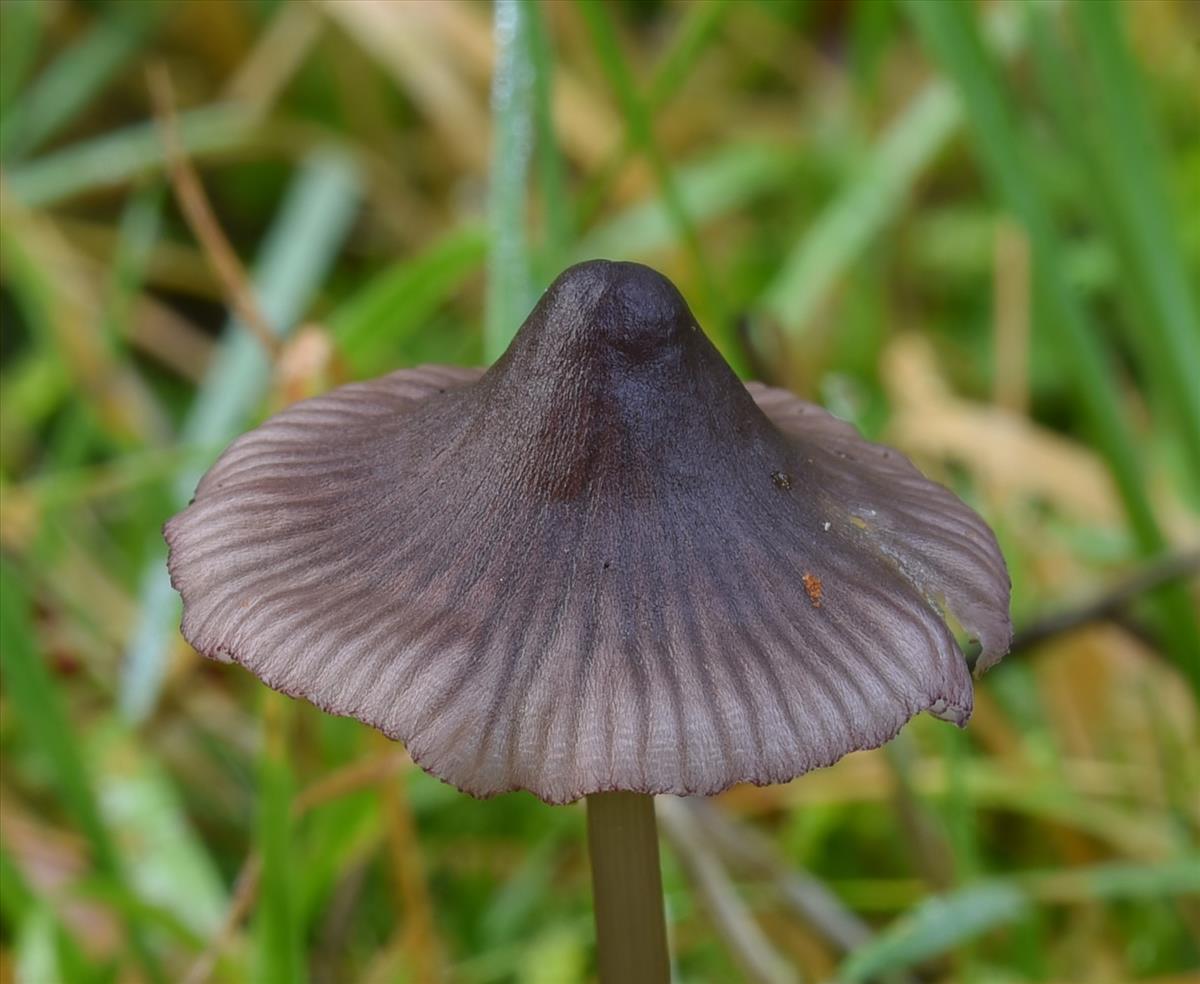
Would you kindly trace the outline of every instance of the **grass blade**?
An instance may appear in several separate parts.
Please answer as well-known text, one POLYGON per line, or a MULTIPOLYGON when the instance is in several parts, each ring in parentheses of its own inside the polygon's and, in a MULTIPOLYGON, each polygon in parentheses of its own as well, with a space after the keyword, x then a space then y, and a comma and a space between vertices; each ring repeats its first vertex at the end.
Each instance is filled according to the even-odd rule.
POLYGON ((648 112, 655 113, 661 111, 683 84, 691 70, 712 41, 716 38, 730 8, 732 0, 710 0, 705 3, 685 7, 680 11, 683 22, 662 60, 656 69, 647 91, 646 99, 648 112))
POLYGON ((492 89, 493 136, 488 207, 490 243, 487 278, 487 300, 484 345, 486 358, 490 363, 502 354, 529 310, 530 278, 526 230, 526 188, 533 137, 533 79, 531 71, 531 10, 518 0, 497 0, 494 10, 494 38, 497 54, 492 89))
POLYGON ((111 875, 118 870, 116 854, 105 828, 65 712, 58 700, 53 682, 35 647, 27 600, 15 570, 6 565, 0 568, 0 610, 3 620, 0 624, 5 685, 26 727, 36 733, 36 745, 42 749, 51 768, 62 802, 91 847, 99 867, 111 875))
POLYGON ((712 329, 720 339, 728 357, 732 354, 737 369, 736 343, 706 258, 702 243, 676 183, 671 168, 654 135, 652 119, 645 101, 638 92, 615 29, 604 6, 596 0, 581 0, 580 9, 587 23, 596 52, 627 120, 631 142, 640 149, 655 172, 663 202, 679 237, 683 242, 695 268, 700 288, 702 304, 712 329))
MULTIPOLYGON (((1092 320, 1068 284, 1060 241, 1020 133, 1013 122, 1013 114, 1002 85, 976 31, 970 8, 959 4, 933 4, 910 1, 906 6, 926 45, 958 85, 981 166, 1004 205, 1023 223, 1032 247, 1038 290, 1052 315, 1046 322, 1056 331, 1056 343, 1066 361, 1076 367, 1070 379, 1094 439, 1111 470, 1142 554, 1159 554, 1167 545, 1147 496, 1141 464, 1129 426, 1121 413, 1122 396, 1092 320)), ((1160 610, 1168 629, 1167 644, 1195 689, 1200 690, 1200 631, 1187 593, 1179 588, 1160 591, 1160 610)))
POLYGON ((531 45, 538 184, 544 218, 545 230, 537 266, 537 287, 544 288, 560 270, 574 235, 565 164, 558 144, 553 115, 553 84, 554 56, 551 37, 542 2, 527 3, 531 45))
MULTIPOLYGON (((0 659, 5 687, 26 728, 35 736, 32 743, 43 751, 61 801, 88 843, 95 866, 122 896, 128 892, 120 859, 101 815, 74 733, 45 664, 36 650, 27 601, 17 572, 5 563, 0 563, 0 659)), ((127 920, 127 928, 131 949, 147 975, 152 981, 164 981, 165 977, 138 922, 127 920)))
MULTIPOLYGON (((678 190, 685 207, 698 222, 706 222, 745 207, 752 201, 784 185, 795 172, 796 158, 786 146, 755 142, 733 142, 712 155, 682 166, 678 173, 678 190)), ((676 227, 668 206, 661 194, 614 214, 608 220, 592 229, 573 250, 574 257, 581 259, 598 256, 646 257, 671 247, 677 240, 676 227)))
POLYGON ((102 94, 107 83, 141 46, 166 8, 155 4, 134 4, 119 8, 121 12, 99 20, 81 40, 58 56, 19 99, 6 111, 0 125, 0 158, 7 162, 30 153, 61 130, 90 102, 102 94))
MULTIPOLYGON (((792 343, 800 341, 805 335, 819 306, 839 279, 902 208, 916 179, 925 171, 962 123, 963 107, 952 86, 943 80, 929 82, 872 148, 852 178, 809 227, 762 296, 761 309, 792 343)), ((1018 12, 1010 5, 1000 5, 988 20, 987 31, 992 46, 1001 57, 1012 57, 1023 43, 1018 12)), ((765 352, 770 341, 760 333, 765 326, 752 327, 754 341, 765 352)))
POLYGON ((386 368, 406 341, 417 333, 440 306, 452 297, 466 279, 484 262, 487 251, 486 232, 479 226, 469 226, 448 235, 418 255, 397 263, 377 275, 335 309, 326 319, 342 354, 355 374, 365 375, 386 368))
POLYGON ((87 760, 93 772, 102 778, 97 783, 105 821, 123 849, 128 879, 148 906, 168 915, 200 939, 208 939, 219 930, 228 900, 213 862, 188 822, 177 788, 167 773, 126 728, 113 728, 93 733, 87 760))
MULTIPOLYGON (((136 124, 11 167, 7 174, 7 186, 13 197, 27 206, 49 206, 81 194, 126 183, 140 176, 163 169, 165 161, 164 151, 156 124, 149 122, 136 124)), ((235 106, 211 106, 181 114, 179 120, 180 140, 189 157, 194 160, 243 145, 255 136, 259 124, 251 113, 235 106)))
MULTIPOLYGON (((661 112, 680 88, 697 61, 716 37, 729 9, 731 0, 710 0, 704 3, 689 5, 681 10, 682 23, 652 75, 646 94, 647 111, 652 114, 661 112)), ((623 143, 593 178, 581 196, 582 200, 578 213, 583 224, 589 222, 607 198, 635 146, 627 130, 623 143)))
POLYGON ((1100 97, 1097 105, 1089 99, 1090 112, 1084 119, 1092 119, 1100 156, 1110 176, 1108 200, 1117 216, 1121 235, 1117 238, 1130 271, 1140 282, 1152 316, 1145 325, 1163 356, 1163 389, 1170 394, 1189 455, 1193 477, 1200 478, 1200 334, 1200 316, 1172 217, 1172 209, 1162 182, 1162 158, 1141 95, 1141 88, 1118 21, 1117 3, 1083 3, 1072 6, 1094 68, 1093 77, 1100 97))
MULTIPOLYGON (((351 163, 342 156, 324 152, 310 159, 295 181, 266 242, 255 279, 255 289, 267 321, 281 336, 289 331, 306 308, 347 233, 358 199, 358 177, 351 163)), ((260 399, 270 374, 266 357, 257 341, 235 320, 225 327, 224 338, 179 435, 182 446, 218 449, 238 434, 260 399)), ((130 721, 142 721, 153 709, 161 687, 170 640, 176 637, 178 606, 166 572, 164 551, 158 548, 147 565, 139 598, 139 617, 125 661, 120 691, 121 710, 130 721)), ((204 469, 190 466, 179 473, 172 487, 176 506, 180 509, 189 499, 204 469)))
POLYGON ((280 694, 263 691, 263 748, 259 773, 258 838, 262 861, 261 898, 256 926, 258 950, 258 980, 302 984, 307 977, 298 905, 293 885, 293 874, 296 868, 292 832, 292 807, 294 783, 287 752, 287 722, 290 699, 280 694))
POLYGON ((18 94, 29 72, 38 59, 45 25, 44 21, 49 13, 49 7, 38 0, 9 0, 0 5, 0 112, 6 113, 18 94))
POLYGON ((931 898, 921 903, 848 957, 840 969, 838 980, 850 984, 874 978, 886 972, 902 970, 929 958, 942 955, 998 926, 1008 925, 1020 919, 1027 911, 1028 899, 1017 887, 1003 883, 981 883, 931 898))

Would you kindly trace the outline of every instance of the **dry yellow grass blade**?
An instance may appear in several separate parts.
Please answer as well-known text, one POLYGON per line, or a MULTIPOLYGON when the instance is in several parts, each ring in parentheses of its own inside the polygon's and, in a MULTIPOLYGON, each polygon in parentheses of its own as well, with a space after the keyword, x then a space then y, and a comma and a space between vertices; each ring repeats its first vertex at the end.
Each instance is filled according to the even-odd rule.
POLYGON ((225 97, 246 107, 257 118, 265 117, 271 110, 320 37, 325 23, 307 3, 290 3, 281 7, 225 89, 225 97))
MULTIPOLYGON (((146 254, 142 275, 142 284, 219 302, 224 299, 220 282, 210 268, 202 251, 197 246, 171 239, 164 235, 157 238, 146 254)), ((80 251, 98 263, 116 254, 119 241, 119 230, 111 224, 65 215, 56 218, 60 233, 80 251)))
MULTIPOLYGON (((410 96, 440 134, 458 162, 474 171, 484 171, 489 144, 489 122, 486 93, 495 58, 490 20, 474 6, 447 0, 412 0, 401 5, 384 0, 320 0, 325 13, 362 47, 410 96)), ((572 69, 559 65, 555 73, 552 110, 556 129, 565 154, 584 168, 597 168, 605 162, 623 137, 625 125, 609 104, 596 96, 594 87, 585 83, 572 69)))
MULTIPOLYGON (((931 343, 923 336, 904 334, 897 337, 882 354, 883 374, 895 412, 888 429, 888 440, 924 462, 954 461, 963 465, 983 489, 987 500, 1006 508, 1032 501, 1042 501, 1077 522, 1115 528, 1124 527, 1123 511, 1108 469, 1096 453, 1004 408, 967 401, 951 393, 940 370, 931 343)), ((1200 525, 1195 514, 1172 497, 1160 494, 1154 501, 1165 526, 1181 544, 1200 540, 1200 525)))
MULTIPOLYGON (((556 132, 565 154, 585 169, 598 168, 606 161, 625 133, 625 123, 608 103, 598 96, 596 86, 581 79, 574 68, 560 62, 555 66, 552 113, 556 132)), ((491 80, 495 56, 490 22, 485 8, 458 0, 436 0, 412 5, 413 15, 424 18, 443 40, 453 57, 460 61, 482 88, 491 80)))
POLYGON ((486 137, 489 127, 485 96, 461 75, 458 64, 420 10, 421 4, 396 4, 379 0, 322 0, 320 8, 386 70, 407 93, 445 143, 458 164, 480 174, 486 169, 489 143, 486 137))
POLYGON ((1107 759, 1109 775, 1118 781, 1114 793, 1165 810, 1178 798, 1179 806, 1200 825, 1200 750, 1193 738, 1200 730, 1200 717, 1193 696, 1178 672, 1122 628, 1099 624, 1066 635, 1054 645, 1044 647, 1034 666, 1057 748, 1072 761, 1107 759), (1189 790, 1177 788, 1184 777, 1193 777, 1189 790))
POLYGON ((3 261, 8 275, 13 265, 22 264, 34 269, 53 271, 53 283, 42 284, 38 298, 47 327, 65 367, 82 394, 93 405, 103 426, 116 436, 151 445, 163 442, 168 430, 166 422, 141 379, 107 346, 100 324, 103 308, 100 286, 100 271, 75 249, 47 215, 26 208, 10 196, 0 180, 0 222, 3 226, 3 261))
POLYGON ((1031 328, 1031 286, 1030 253, 1028 238, 1013 221, 998 222, 995 239, 993 309, 995 360, 994 399, 998 406, 1021 416, 1027 416, 1029 407, 1029 352, 1031 328))

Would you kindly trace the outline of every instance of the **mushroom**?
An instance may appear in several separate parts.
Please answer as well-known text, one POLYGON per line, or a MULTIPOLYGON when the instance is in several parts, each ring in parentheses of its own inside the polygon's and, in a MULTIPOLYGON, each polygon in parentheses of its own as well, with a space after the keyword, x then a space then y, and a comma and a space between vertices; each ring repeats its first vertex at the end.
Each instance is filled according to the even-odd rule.
POLYGON ((432 366, 403 370, 296 404, 231 444, 200 482, 194 501, 166 525, 172 582, 184 598, 183 634, 206 657, 243 664, 272 688, 360 720, 405 743, 415 763, 477 798, 523 789, 553 805, 587 797, 602 977, 609 981, 662 980, 667 970, 652 795, 713 795, 738 782, 779 783, 887 741, 921 710, 963 725, 973 708, 970 673, 943 612, 980 642, 979 671, 997 662, 1010 643, 1009 578, 994 536, 978 515, 894 450, 864 441, 853 427, 782 390, 739 381, 703 333, 676 287, 654 270, 632 263, 592 261, 569 268, 546 291, 504 354, 488 371, 432 366))

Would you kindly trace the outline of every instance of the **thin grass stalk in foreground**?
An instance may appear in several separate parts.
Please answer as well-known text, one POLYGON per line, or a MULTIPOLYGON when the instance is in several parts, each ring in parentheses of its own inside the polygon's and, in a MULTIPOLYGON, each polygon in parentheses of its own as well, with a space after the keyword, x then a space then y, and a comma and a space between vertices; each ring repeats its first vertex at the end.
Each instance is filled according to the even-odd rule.
MULTIPOLYGON (((379 783, 381 812, 386 826, 386 852, 390 863, 393 898, 400 904, 396 907, 402 915, 400 926, 394 930, 383 960, 399 957, 417 981, 439 981, 445 978, 441 942, 437 931, 433 904, 430 896, 419 834, 409 797, 407 771, 397 775, 390 775, 379 783)), ((395 743, 380 733, 371 737, 384 756, 394 755, 395 743)))
MULTIPOLYGON (((906 7, 928 47, 958 84, 982 167, 1002 201, 1025 225, 1033 251, 1037 286, 1054 314, 1047 322, 1056 330, 1056 341, 1063 354, 1075 367, 1070 377, 1096 443, 1107 460, 1141 551, 1147 555, 1159 554, 1167 544, 1151 506, 1142 477, 1143 469, 1128 425, 1121 412, 1123 400, 1092 320, 1072 289, 1064 265, 1061 246, 1022 137, 1014 123, 1007 97, 975 29, 970 8, 959 4, 935 4, 910 1, 906 7)), ((1159 595, 1160 611, 1169 632, 1165 643, 1195 689, 1200 692, 1200 630, 1187 592, 1169 587, 1159 595)))
POLYGON ((484 335, 485 358, 491 363, 504 352, 528 310, 530 300, 528 251, 525 227, 527 179, 533 139, 533 81, 531 69, 532 45, 530 22, 535 13, 518 0, 497 0, 494 13, 494 32, 496 63, 492 86, 492 150, 488 207, 490 249, 488 258, 486 320, 484 335))

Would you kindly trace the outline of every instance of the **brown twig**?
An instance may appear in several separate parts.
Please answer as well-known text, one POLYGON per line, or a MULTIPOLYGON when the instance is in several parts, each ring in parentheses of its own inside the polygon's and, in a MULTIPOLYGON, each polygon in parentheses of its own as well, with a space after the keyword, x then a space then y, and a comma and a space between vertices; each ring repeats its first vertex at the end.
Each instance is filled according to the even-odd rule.
POLYGON ((155 64, 148 69, 147 78, 165 154, 170 181, 185 218, 222 286, 231 307, 273 360, 278 353, 280 344, 258 303, 245 270, 217 221, 199 178, 187 157, 179 132, 170 77, 165 65, 155 64))
POLYGON ((1150 562, 1127 578, 1118 582, 1099 596, 1077 607, 1058 612, 1032 622, 1015 633, 1010 652, 1032 647, 1054 636, 1065 633, 1089 623, 1115 618, 1121 611, 1140 596, 1170 582, 1200 575, 1200 551, 1167 555, 1150 562))

